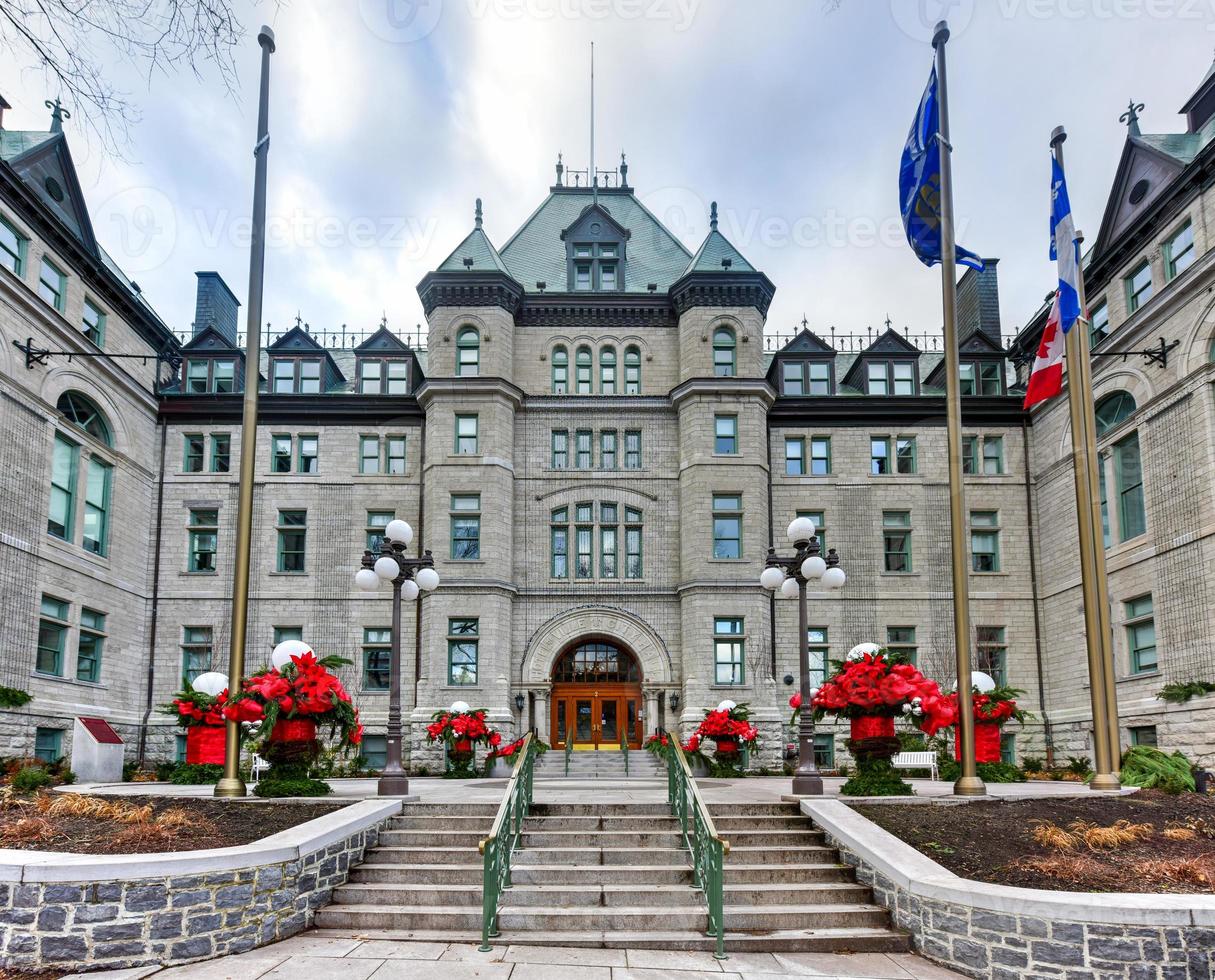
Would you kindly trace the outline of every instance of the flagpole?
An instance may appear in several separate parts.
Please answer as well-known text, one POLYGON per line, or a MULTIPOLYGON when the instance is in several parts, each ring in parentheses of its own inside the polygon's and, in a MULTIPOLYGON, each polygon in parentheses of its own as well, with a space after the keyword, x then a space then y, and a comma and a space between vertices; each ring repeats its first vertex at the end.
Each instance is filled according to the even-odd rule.
POLYGON ((967 560, 962 448, 959 353, 956 308, 956 253, 952 194, 951 151, 949 136, 945 47, 949 37, 948 24, 942 20, 936 25, 933 41, 936 57, 939 109, 940 191, 941 260, 945 358, 952 580, 958 699, 958 736, 961 773, 954 786, 954 794, 960 796, 980 796, 986 794, 985 784, 976 774, 974 713, 970 708, 971 678, 971 635, 969 611, 969 571, 967 560))
MULTIPOLYGON (((1120 745, 1115 680, 1113 673, 1111 626, 1101 517, 1095 413, 1092 387, 1087 315, 1082 263, 1077 259, 1077 289, 1080 317, 1066 334, 1066 357, 1083 601, 1093 723, 1093 748, 1095 773, 1088 786, 1094 790, 1119 790, 1120 745)), ((1052 131, 1050 145, 1060 170, 1064 173, 1063 145, 1067 135, 1062 125, 1052 131)), ((1075 245, 1055 241, 1056 251, 1075 245)))

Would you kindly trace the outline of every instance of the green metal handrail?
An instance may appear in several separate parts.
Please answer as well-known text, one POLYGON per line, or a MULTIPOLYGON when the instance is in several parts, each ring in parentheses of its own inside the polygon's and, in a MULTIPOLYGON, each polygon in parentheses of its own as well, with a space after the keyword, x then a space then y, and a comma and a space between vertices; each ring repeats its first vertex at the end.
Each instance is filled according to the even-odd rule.
POLYGON ((696 885, 705 895, 709 911, 707 934, 716 938, 715 959, 727 959, 724 949, 723 870, 724 859, 730 849, 729 842, 719 836, 692 774, 676 733, 669 733, 667 754, 668 799, 673 815, 679 819, 684 845, 690 852, 696 885))
POLYGON ((498 906, 502 891, 511 887, 511 857, 518 844, 523 823, 528 815, 532 801, 534 763, 538 750, 533 733, 528 733, 521 748, 489 835, 478 843, 478 849, 483 858, 483 918, 481 951, 491 951, 490 938, 498 936, 498 906))
POLYGON ((623 754, 624 764, 624 769, 626 777, 629 775, 629 757, 628 732, 622 729, 620 736, 620 749, 623 754))
POLYGON ((567 730, 564 751, 564 775, 568 778, 571 757, 573 750, 573 739, 567 730))

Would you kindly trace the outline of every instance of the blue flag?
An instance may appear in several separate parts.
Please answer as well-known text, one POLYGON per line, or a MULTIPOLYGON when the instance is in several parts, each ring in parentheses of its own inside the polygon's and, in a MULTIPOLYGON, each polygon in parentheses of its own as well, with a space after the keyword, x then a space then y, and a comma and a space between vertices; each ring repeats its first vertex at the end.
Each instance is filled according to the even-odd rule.
MULTIPOLYGON (((908 241, 918 258, 926 265, 931 266, 941 261, 940 164, 938 80, 934 66, 911 127, 901 160, 899 179, 900 207, 908 241)), ((956 262, 981 271, 984 267, 983 260, 975 254, 955 244, 956 262)))
POLYGON ((1080 263, 1079 248, 1063 170, 1058 161, 1052 156, 1050 237, 1050 258, 1058 263, 1058 291, 1061 328, 1064 333, 1068 332, 1081 314, 1079 298, 1079 283, 1080 263))

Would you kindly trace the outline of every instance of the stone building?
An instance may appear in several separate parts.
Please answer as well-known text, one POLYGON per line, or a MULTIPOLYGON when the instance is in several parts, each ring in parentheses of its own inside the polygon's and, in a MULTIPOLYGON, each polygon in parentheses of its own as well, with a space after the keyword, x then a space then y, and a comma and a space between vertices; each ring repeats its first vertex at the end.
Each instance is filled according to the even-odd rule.
MULTIPOLYGON (((637 744, 656 727, 690 726, 722 699, 748 702, 765 738, 755 765, 778 766, 797 669, 797 606, 758 587, 766 553, 795 515, 812 515, 849 575, 844 590, 810 597, 810 646, 818 666, 871 639, 912 652, 926 673, 952 684, 952 628, 942 355, 937 341, 887 330, 857 338, 808 328, 784 336, 765 322, 775 286, 712 224, 703 243, 681 243, 637 198, 624 166, 596 177, 562 170, 531 217, 496 247, 478 202, 471 231, 417 287, 427 319, 424 336, 295 327, 271 333, 262 361, 248 664, 256 670, 279 640, 295 637, 353 660, 344 678, 369 722, 368 756, 383 754, 390 600, 355 589, 352 574, 389 519, 405 518, 434 557, 442 586, 404 609, 402 669, 414 769, 440 764, 421 736, 432 712, 458 699, 488 708, 495 725, 562 744, 637 744)), ((152 759, 178 752, 170 720, 153 712, 191 674, 226 667, 244 357, 238 302, 216 272, 199 272, 195 323, 175 338, 94 244, 59 124, 49 133, 0 133, 0 382, 4 460, 14 460, 0 536, 5 625, 0 683, 35 695, 29 705, 0 713, 0 752, 66 753, 75 715, 102 714, 152 759)), ((1134 118, 1105 224, 1087 261, 1100 353, 1180 340, 1163 365, 1095 358, 1111 508, 1111 586, 1122 664, 1124 737, 1209 756, 1215 746, 1196 704, 1171 709, 1153 696, 1164 681, 1213 679, 1207 629, 1211 452, 1211 320, 1206 200, 1215 84, 1210 76, 1187 106, 1189 133, 1143 137, 1134 118)), ((977 666, 1024 691, 1036 721, 1009 731, 1008 755, 1085 752, 1089 728, 1065 399, 1023 413, 1024 355, 1035 346, 1045 314, 1034 317, 1009 350, 1001 337, 996 259, 959 281, 970 582, 977 666)), ((819 733, 820 762, 832 766, 842 729, 819 733)))

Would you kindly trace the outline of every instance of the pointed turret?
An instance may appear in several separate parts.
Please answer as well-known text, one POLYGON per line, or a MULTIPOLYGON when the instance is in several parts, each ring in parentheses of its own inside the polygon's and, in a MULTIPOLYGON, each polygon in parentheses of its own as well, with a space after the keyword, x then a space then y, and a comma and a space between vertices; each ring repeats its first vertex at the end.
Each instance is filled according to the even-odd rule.
POLYGON ((718 217, 717 202, 713 201, 710 210, 710 232, 685 270, 685 274, 696 272, 753 272, 757 271, 725 237, 718 231, 718 217))

